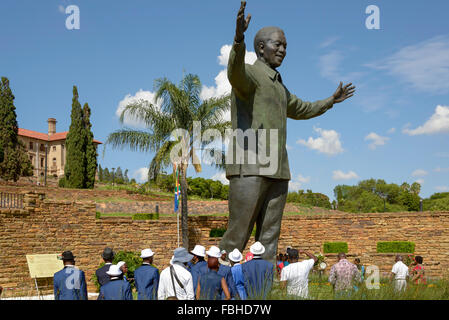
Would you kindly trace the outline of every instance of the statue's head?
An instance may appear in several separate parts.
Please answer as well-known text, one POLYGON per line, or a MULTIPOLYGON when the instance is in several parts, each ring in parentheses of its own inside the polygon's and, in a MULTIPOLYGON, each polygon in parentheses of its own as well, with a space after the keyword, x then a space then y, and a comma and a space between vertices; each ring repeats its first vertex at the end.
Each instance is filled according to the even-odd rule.
POLYGON ((260 30, 257 33, 254 40, 254 47, 257 57, 268 65, 273 68, 279 67, 282 63, 286 55, 286 51, 287 43, 283 30, 277 27, 265 27, 260 30))

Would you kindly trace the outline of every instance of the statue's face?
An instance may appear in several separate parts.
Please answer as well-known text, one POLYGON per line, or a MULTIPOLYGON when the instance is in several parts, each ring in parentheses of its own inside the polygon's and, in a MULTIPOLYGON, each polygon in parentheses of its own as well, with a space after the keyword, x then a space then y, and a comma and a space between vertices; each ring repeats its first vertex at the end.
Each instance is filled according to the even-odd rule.
POLYGON ((286 51, 287 43, 284 33, 280 31, 278 31, 271 34, 269 38, 264 43, 260 50, 262 60, 270 66, 270 67, 275 68, 279 67, 282 63, 286 55, 286 51))

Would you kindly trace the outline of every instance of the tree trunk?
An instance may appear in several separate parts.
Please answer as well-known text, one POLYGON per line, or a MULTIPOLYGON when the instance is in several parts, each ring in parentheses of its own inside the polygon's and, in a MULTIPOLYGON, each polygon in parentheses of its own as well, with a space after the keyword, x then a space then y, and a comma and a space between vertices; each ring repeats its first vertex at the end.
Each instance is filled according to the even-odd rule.
POLYGON ((186 169, 182 164, 181 166, 181 183, 180 181, 181 187, 181 219, 182 241, 182 246, 188 250, 189 250, 188 224, 188 216, 187 193, 186 169))

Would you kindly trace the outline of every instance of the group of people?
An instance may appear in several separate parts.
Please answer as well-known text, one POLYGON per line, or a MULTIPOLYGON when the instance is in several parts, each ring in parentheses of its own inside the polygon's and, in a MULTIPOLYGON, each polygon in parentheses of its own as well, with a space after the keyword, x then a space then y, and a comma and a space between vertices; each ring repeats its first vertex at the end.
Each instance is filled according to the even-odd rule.
MULTIPOLYGON (((99 300, 133 300, 130 282, 134 282, 139 300, 198 300, 265 299, 272 286, 274 275, 274 264, 261 258, 266 249, 259 241, 250 246, 250 251, 245 257, 245 263, 241 263, 243 259, 242 253, 236 249, 229 253, 213 245, 207 252, 204 246, 196 245, 190 253, 184 248, 175 249, 169 266, 160 272, 153 264, 154 252, 150 249, 141 250, 142 265, 134 271, 134 278, 127 278, 127 265, 123 260, 113 265, 114 253, 111 248, 106 248, 102 254, 104 265, 95 272, 100 287, 99 300)), ((55 300, 84 300, 88 299, 85 276, 84 272, 75 266, 75 257, 71 251, 65 251, 61 257, 65 268, 54 274, 54 290, 55 300)))
MULTIPOLYGON (((128 268, 124 260, 113 265, 114 251, 107 247, 102 254, 105 264, 95 272, 100 287, 99 300, 133 300, 130 282, 134 282, 139 300, 195 300, 266 299, 274 280, 275 267, 272 263, 261 258, 266 249, 259 241, 250 246, 250 251, 243 260, 243 254, 237 249, 229 253, 213 245, 207 250, 204 246, 196 245, 190 253, 184 248, 175 249, 169 266, 160 272, 153 264, 154 252, 150 249, 141 250, 142 265, 135 270, 133 278, 127 278, 128 268)), ((308 290, 309 274, 318 260, 316 256, 309 252, 288 247, 286 254, 279 254, 276 268, 279 272, 280 288, 288 294, 300 298, 309 298, 308 290), (306 259, 299 261, 300 255, 304 255, 306 259)), ((64 269, 54 274, 54 294, 56 300, 87 300, 87 290, 84 272, 75 267, 75 257, 69 250, 62 254, 64 269)), ((353 263, 349 262, 345 253, 338 253, 338 262, 331 267, 328 280, 332 286, 336 298, 349 297, 358 287, 365 277, 365 267, 360 263, 360 259, 356 258, 353 263)), ((416 255, 414 268, 409 273, 409 268, 403 263, 401 254, 397 256, 390 275, 396 291, 405 290, 409 276, 416 284, 425 283, 424 269, 422 265, 423 258, 416 255)))

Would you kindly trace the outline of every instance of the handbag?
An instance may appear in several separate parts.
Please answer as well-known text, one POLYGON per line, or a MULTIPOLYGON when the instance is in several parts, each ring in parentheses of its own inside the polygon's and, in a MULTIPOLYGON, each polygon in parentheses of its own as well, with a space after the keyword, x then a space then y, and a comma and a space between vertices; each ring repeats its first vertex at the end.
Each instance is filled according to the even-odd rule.
POLYGON ((170 272, 172 283, 173 288, 174 292, 174 296, 167 297, 166 301, 167 300, 180 300, 177 298, 175 284, 174 282, 174 279, 176 279, 176 281, 181 288, 185 291, 183 284, 182 284, 178 278, 174 269, 173 265, 171 265, 170 268, 170 272))

